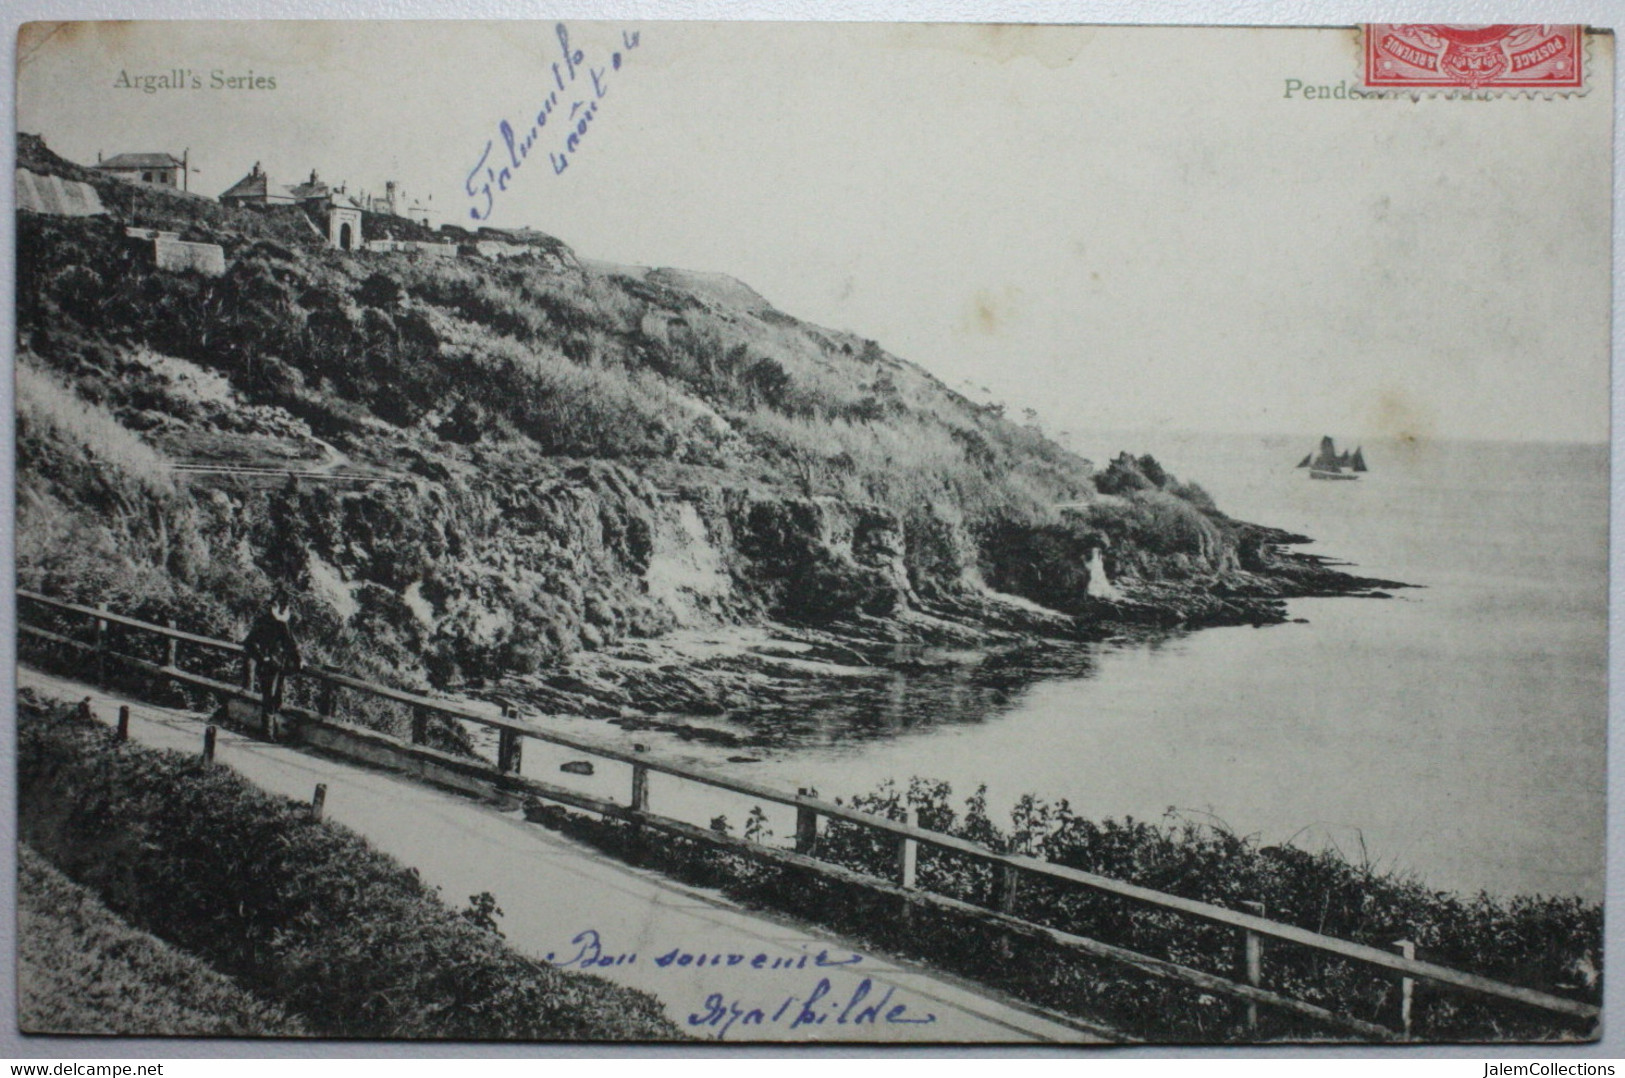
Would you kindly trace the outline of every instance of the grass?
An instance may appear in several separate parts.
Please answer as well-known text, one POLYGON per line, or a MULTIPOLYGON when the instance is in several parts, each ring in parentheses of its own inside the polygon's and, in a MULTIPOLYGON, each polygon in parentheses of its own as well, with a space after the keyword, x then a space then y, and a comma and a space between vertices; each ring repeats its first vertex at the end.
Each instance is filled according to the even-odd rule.
POLYGON ((173 478, 164 457, 138 435, 124 426, 104 407, 83 399, 65 384, 28 361, 19 362, 14 372, 19 438, 60 439, 90 458, 98 467, 118 470, 156 495, 169 495, 175 492, 173 478))
MULTIPOLYGON (((641 1041, 681 1039, 654 998, 592 976, 559 971, 509 949, 492 926, 493 909, 476 899, 466 912, 450 908, 413 873, 341 827, 311 819, 307 806, 263 793, 226 768, 203 765, 196 757, 116 743, 110 731, 74 716, 72 709, 24 694, 18 705, 19 836, 130 923, 200 958, 264 1000, 296 1017, 313 1035, 397 1039, 641 1041)), ((156 1032, 134 1025, 124 1033, 156 1032)))
POLYGON ((77 1035, 232 1036, 304 1036, 307 1027, 278 1007, 262 1002, 201 961, 120 920, 85 888, 74 884, 25 844, 18 847, 18 1024, 30 1034, 77 1035))

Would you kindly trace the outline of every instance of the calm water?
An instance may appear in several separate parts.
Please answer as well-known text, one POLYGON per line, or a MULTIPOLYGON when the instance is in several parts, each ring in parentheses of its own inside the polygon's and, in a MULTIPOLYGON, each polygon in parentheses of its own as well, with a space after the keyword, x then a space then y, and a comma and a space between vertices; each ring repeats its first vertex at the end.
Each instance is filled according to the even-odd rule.
MULTIPOLYGON (((1110 644, 963 663, 947 673, 889 677, 859 689, 791 703, 773 722, 793 725, 796 740, 730 772, 783 787, 815 786, 826 796, 867 791, 886 779, 917 775, 950 781, 959 797, 985 782, 996 811, 1026 792, 1067 800, 1083 815, 1156 818, 1171 809, 1212 814, 1241 832, 1315 848, 1330 844, 1445 889, 1602 895, 1606 708, 1607 448, 1436 443, 1420 447, 1365 443, 1372 472, 1357 483, 1318 483, 1292 468, 1314 439, 1127 436, 1079 448, 1101 462, 1121 448, 1152 452, 1179 478, 1201 482, 1231 515, 1315 536, 1314 552, 1352 562, 1357 573, 1423 585, 1389 600, 1299 600, 1291 610, 1308 624, 1204 630, 1137 644, 1110 644)), ((658 775, 651 791, 657 810, 693 817, 719 808, 658 775)), ((725 756, 656 737, 655 751, 715 765, 725 756)), ((791 824, 774 813, 770 822, 783 835, 791 824)), ((552 769, 543 753, 526 770, 552 769)), ((748 804, 727 810, 736 826, 748 804)), ((624 776, 599 776, 617 790, 624 776)))

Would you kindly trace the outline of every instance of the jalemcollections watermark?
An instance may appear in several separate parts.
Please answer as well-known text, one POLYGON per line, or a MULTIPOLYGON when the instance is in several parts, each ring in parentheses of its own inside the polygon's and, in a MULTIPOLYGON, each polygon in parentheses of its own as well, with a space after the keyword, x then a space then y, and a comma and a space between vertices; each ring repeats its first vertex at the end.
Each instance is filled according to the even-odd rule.
POLYGON ((1614 1064, 1570 1063, 1556 1063, 1544 1062, 1507 1064, 1485 1062, 1483 1078, 1551 1078, 1586 1078, 1593 1075, 1607 1078, 1616 1074, 1614 1064))

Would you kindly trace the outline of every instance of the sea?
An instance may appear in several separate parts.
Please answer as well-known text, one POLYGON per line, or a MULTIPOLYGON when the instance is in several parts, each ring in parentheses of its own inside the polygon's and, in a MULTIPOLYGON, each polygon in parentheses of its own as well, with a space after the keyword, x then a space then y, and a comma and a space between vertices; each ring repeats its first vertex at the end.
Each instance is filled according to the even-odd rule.
MULTIPOLYGON (((1314 538, 1304 550, 1344 563, 1351 573, 1410 584, 1389 598, 1293 599, 1286 624, 1180 631, 1007 655, 957 655, 945 668, 889 676, 858 691, 834 687, 775 718, 793 732, 783 743, 744 758, 682 745, 678 754, 754 782, 845 797, 916 777, 948 782, 959 802, 983 785, 996 818, 1024 794, 1067 803, 1082 816, 1214 823, 1267 844, 1336 849, 1352 861, 1460 893, 1603 895, 1607 693, 1608 447, 1445 441, 1361 443, 1370 471, 1354 482, 1313 481, 1295 463, 1318 445, 1318 437, 1123 432, 1078 440, 1077 450, 1102 464, 1121 450, 1152 454, 1176 477, 1202 485, 1228 515, 1314 538)), ((716 792, 656 774, 650 788, 653 809, 702 822, 719 811, 739 830, 749 806, 717 801, 716 792)), ((783 837, 794 829, 786 810, 771 809, 765 823, 783 837)))

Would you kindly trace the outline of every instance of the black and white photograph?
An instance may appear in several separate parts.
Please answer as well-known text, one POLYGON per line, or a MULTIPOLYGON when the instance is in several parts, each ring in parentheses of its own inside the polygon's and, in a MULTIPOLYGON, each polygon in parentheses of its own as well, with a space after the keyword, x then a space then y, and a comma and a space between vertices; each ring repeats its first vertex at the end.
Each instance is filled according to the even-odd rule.
POLYGON ((529 21, 30 21, 15 42, 16 1015, 24 1051, 82 1037, 635 1045, 1574 1045, 1602 1036, 1606 863, 1614 32, 1585 25, 1166 26, 574 19, 539 11, 529 21))

